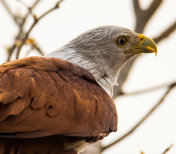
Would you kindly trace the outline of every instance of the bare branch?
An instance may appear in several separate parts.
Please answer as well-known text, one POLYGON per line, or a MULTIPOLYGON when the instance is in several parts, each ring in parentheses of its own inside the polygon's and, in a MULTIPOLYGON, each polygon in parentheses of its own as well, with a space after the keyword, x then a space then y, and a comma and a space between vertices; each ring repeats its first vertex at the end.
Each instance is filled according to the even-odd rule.
POLYGON ((150 5, 146 11, 145 9, 145 15, 148 17, 146 18, 150 18, 152 15, 153 17, 153 15, 157 10, 163 1, 164 0, 153 0, 153 1, 150 5))
POLYGON ((13 46, 9 49, 7 60, 8 62, 10 60, 14 50, 16 49, 16 44, 14 42, 13 46))
POLYGON ((173 145, 172 143, 169 147, 164 150, 165 151, 161 153, 164 154, 165 154, 170 151, 170 150, 173 146, 173 145))
POLYGON ((12 46, 9 50, 9 55, 8 53, 7 61, 9 61, 10 60, 13 53, 17 47, 16 43, 17 41, 22 39, 24 36, 24 32, 23 31, 24 25, 28 17, 32 11, 37 5, 40 1, 41 0, 36 0, 32 5, 30 8, 31 9, 28 8, 29 11, 28 11, 24 17, 23 18, 22 22, 18 24, 19 28, 19 32, 18 32, 15 40, 12 46))
POLYGON ((8 5, 5 0, 1 0, 2 3, 5 9, 6 9, 10 16, 14 21, 18 26, 19 24, 17 18, 13 13, 8 5))
POLYGON ((154 91, 160 89, 167 87, 175 83, 176 83, 176 81, 174 82, 172 82, 166 83, 152 87, 145 89, 140 90, 132 92, 123 92, 122 90, 122 93, 118 95, 118 97, 121 96, 129 96, 142 94, 154 91))
POLYGON ((153 0, 153 1, 147 9, 145 10, 140 7, 139 0, 133 0, 134 11, 135 13, 136 18, 136 22, 135 31, 139 33, 141 33, 145 30, 144 29, 148 22, 157 10, 163 1, 164 0, 153 0))
POLYGON ((29 29, 25 34, 24 38, 22 40, 21 44, 18 48, 17 51, 16 58, 17 60, 19 58, 19 54, 28 37, 31 32, 37 23, 44 17, 53 11, 59 8, 60 4, 63 0, 60 0, 60 1, 56 3, 56 5, 44 13, 38 18, 35 19, 34 17, 34 22, 29 29))
POLYGON ((32 5, 30 8, 32 9, 36 7, 41 0, 36 0, 32 5))
POLYGON ((34 43, 35 44, 31 44, 30 47, 31 48, 27 50, 25 56, 26 58, 29 54, 29 53, 33 51, 34 50, 36 50, 39 54, 43 56, 44 54, 44 53, 38 45, 34 43))
POLYGON ((40 1, 41 0, 36 0, 32 5, 31 7, 28 7, 28 11, 24 17, 21 25, 21 29, 22 29, 29 15, 32 14, 32 10, 37 6, 40 1))
POLYGON ((44 53, 40 47, 36 44, 33 44, 32 47, 37 50, 39 54, 43 56, 44 54, 44 53))
POLYGON ((169 26, 166 30, 161 33, 159 33, 161 34, 153 39, 156 43, 158 43, 163 40, 165 39, 176 30, 176 20, 174 23, 169 26))
POLYGON ((149 117, 150 116, 151 116, 153 112, 157 109, 158 109, 158 108, 164 101, 168 95, 173 89, 175 86, 176 88, 176 83, 172 84, 168 87, 168 89, 163 95, 159 101, 149 110, 150 111, 146 113, 142 119, 138 122, 127 132, 115 141, 104 147, 103 146, 101 151, 103 151, 118 143, 123 140, 134 132, 138 127, 144 123, 144 121, 146 121, 149 117))
POLYGON ((133 0, 134 11, 136 16, 142 11, 139 1, 140 0, 133 0))

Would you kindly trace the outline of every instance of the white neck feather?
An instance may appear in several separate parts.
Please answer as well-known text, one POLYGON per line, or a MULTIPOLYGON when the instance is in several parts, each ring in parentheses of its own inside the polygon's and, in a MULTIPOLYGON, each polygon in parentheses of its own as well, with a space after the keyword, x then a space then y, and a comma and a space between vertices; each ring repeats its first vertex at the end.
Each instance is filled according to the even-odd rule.
POLYGON ((98 70, 95 70, 96 66, 96 64, 91 61, 90 61, 86 59, 82 56, 76 52, 77 51, 71 48, 65 48, 67 49, 62 48, 61 49, 53 52, 49 54, 45 55, 45 57, 53 57, 69 61, 70 62, 80 66, 81 67, 89 71, 95 78, 98 84, 112 97, 113 93, 113 86, 116 85, 117 85, 117 80, 118 79, 114 78, 113 79, 102 75, 98 70))

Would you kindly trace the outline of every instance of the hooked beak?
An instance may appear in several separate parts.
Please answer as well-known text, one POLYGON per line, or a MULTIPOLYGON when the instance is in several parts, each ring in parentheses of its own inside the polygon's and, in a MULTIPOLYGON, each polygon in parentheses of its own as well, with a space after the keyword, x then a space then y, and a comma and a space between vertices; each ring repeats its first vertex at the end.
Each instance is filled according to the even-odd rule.
POLYGON ((137 54, 144 53, 155 53, 156 56, 157 54, 157 47, 154 41, 151 39, 142 34, 137 34, 138 39, 139 39, 138 43, 132 46, 129 50, 125 51, 127 53, 133 52, 137 54))

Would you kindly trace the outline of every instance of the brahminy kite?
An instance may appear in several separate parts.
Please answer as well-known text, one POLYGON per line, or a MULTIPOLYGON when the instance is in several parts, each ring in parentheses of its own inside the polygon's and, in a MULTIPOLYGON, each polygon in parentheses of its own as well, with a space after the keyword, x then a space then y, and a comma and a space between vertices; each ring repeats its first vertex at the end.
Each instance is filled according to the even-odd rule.
POLYGON ((0 67, 0 153, 19 154, 75 154, 81 150, 84 146, 102 139, 110 133, 117 131, 117 117, 116 108, 112 99, 112 92, 113 86, 117 84, 118 75, 123 65, 131 58, 141 53, 157 53, 157 48, 153 40, 141 34, 138 34, 125 28, 114 26, 103 26, 91 30, 82 34, 59 49, 43 57, 30 57, 4 63, 0 67))

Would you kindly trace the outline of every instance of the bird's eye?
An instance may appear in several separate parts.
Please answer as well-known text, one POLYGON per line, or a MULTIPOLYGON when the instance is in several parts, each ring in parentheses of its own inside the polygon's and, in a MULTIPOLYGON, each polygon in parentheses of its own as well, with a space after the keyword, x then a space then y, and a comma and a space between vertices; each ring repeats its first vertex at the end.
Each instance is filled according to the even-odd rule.
POLYGON ((120 37, 122 38, 118 38, 116 42, 119 47, 123 47, 128 43, 126 38, 124 37, 120 37))

